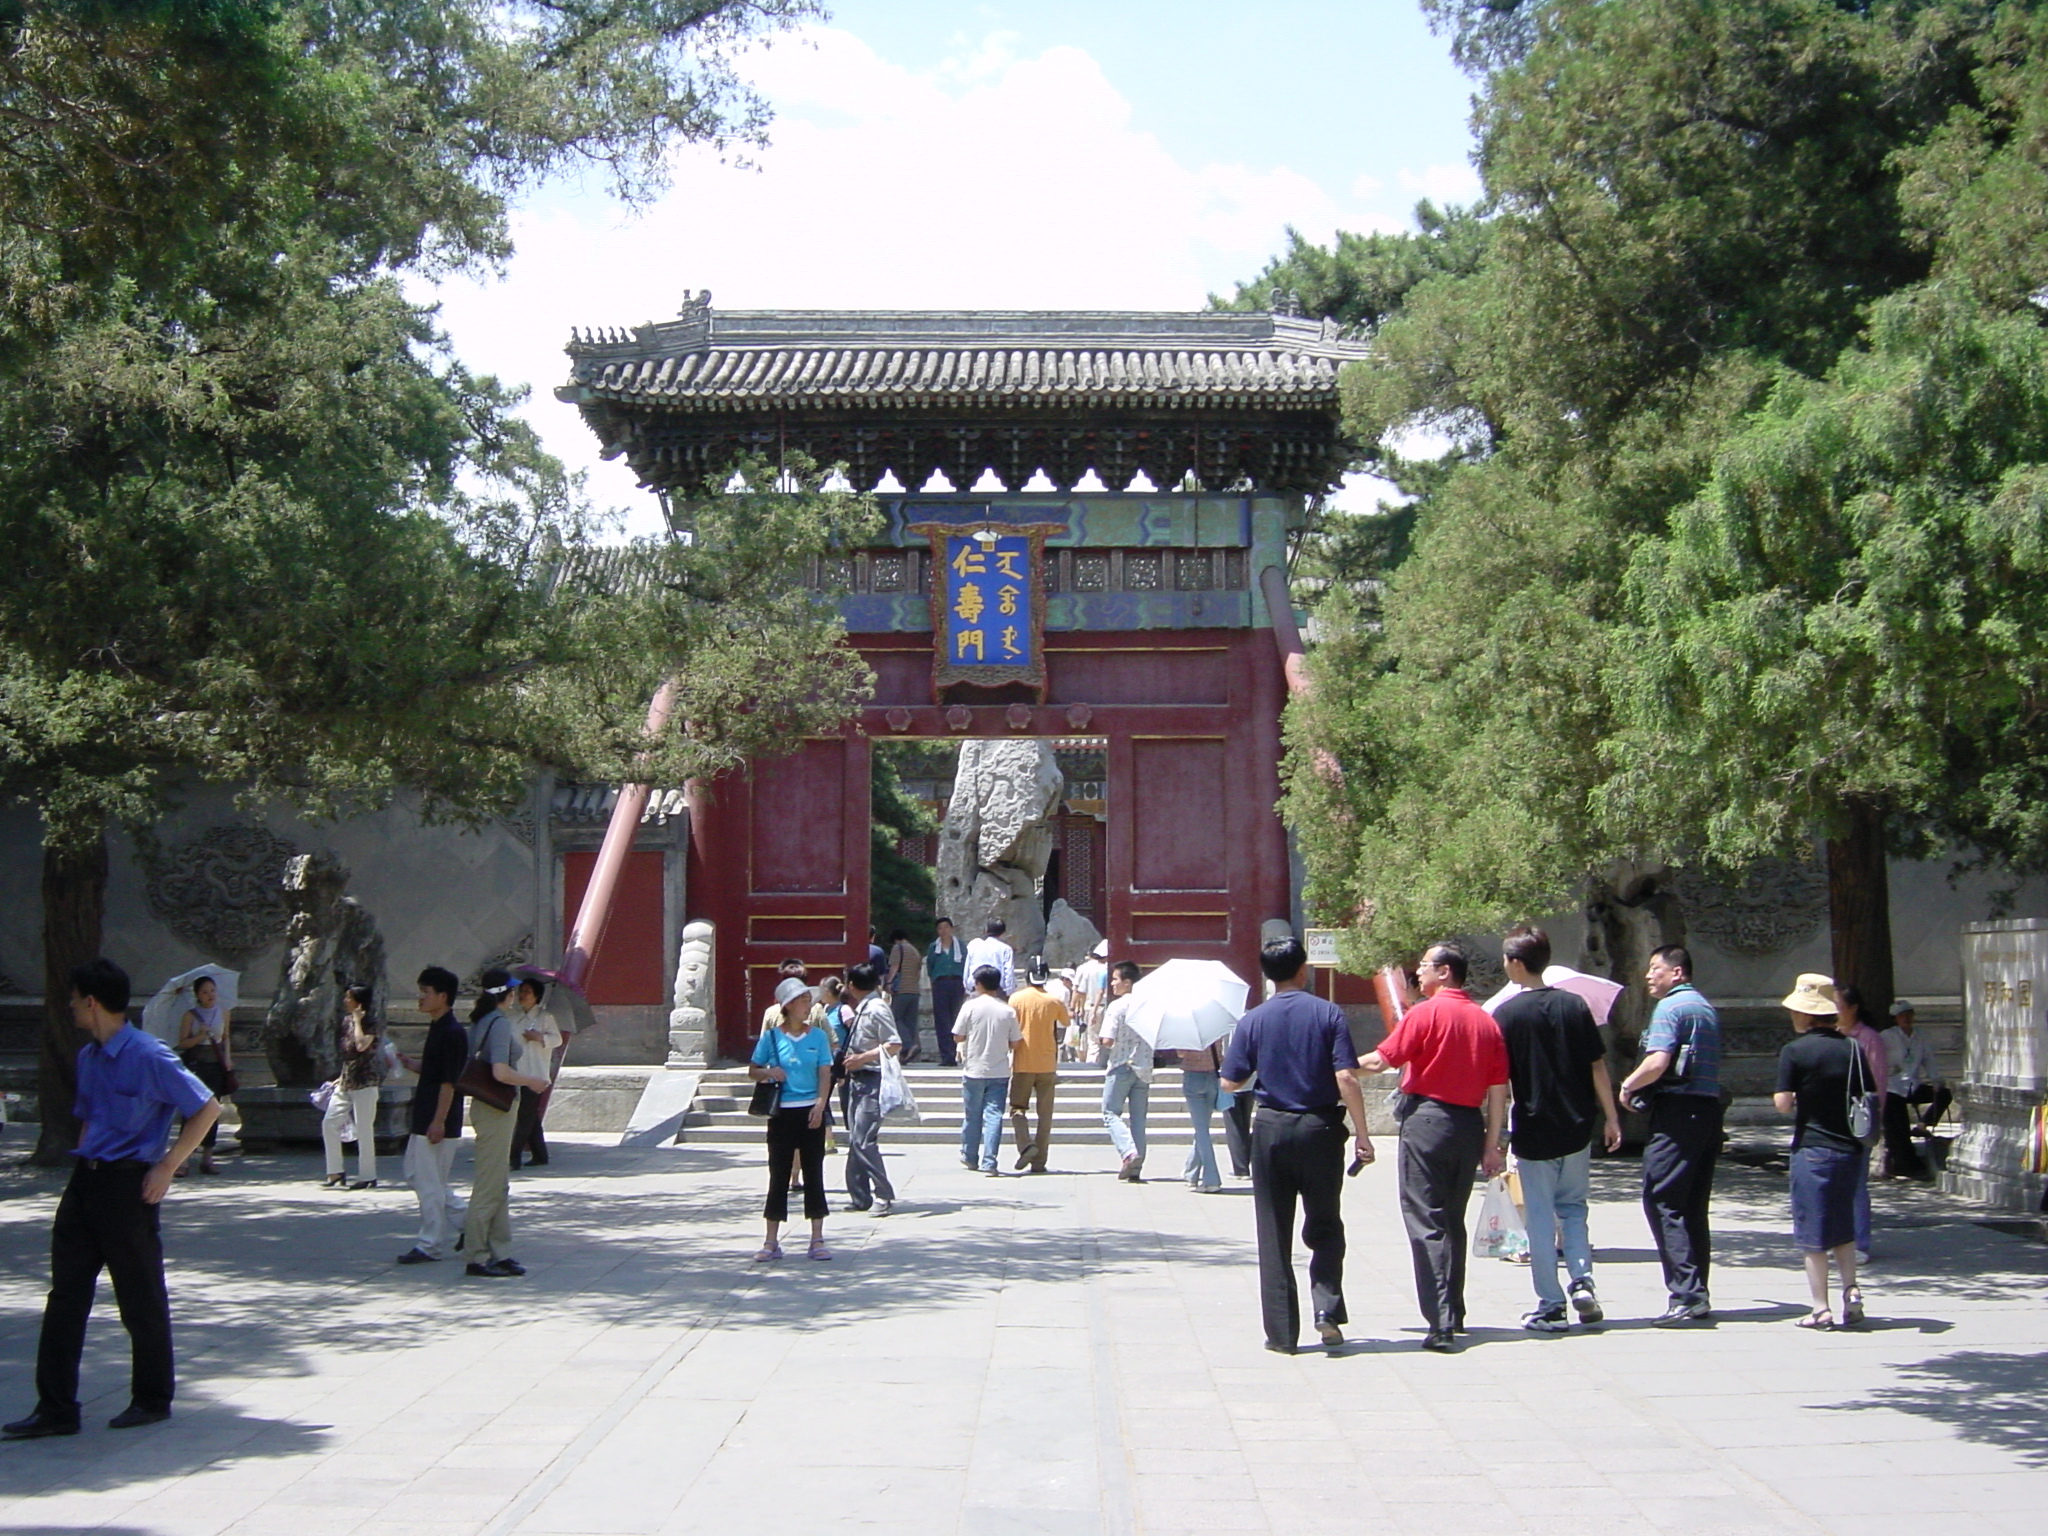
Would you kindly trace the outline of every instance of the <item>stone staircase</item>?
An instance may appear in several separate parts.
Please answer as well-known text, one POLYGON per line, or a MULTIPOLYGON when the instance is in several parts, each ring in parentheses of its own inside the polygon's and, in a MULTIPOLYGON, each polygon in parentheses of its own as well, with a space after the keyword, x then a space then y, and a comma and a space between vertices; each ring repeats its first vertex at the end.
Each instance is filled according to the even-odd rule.
MULTIPOLYGON (((764 1127, 744 1112, 753 1088, 744 1068, 707 1069, 679 1138, 686 1145, 759 1145, 764 1127)), ((921 1113, 917 1125, 891 1119, 882 1133, 885 1145, 957 1145, 961 1134, 962 1100, 959 1071, 939 1066, 913 1065, 905 1073, 921 1113)), ((1097 1065, 1062 1063, 1055 1094, 1052 1137, 1055 1144, 1108 1143, 1100 1111, 1103 1073, 1097 1065)), ((1162 1066, 1155 1070, 1147 1116, 1147 1145, 1184 1148, 1193 1142, 1192 1121, 1182 1094, 1179 1069, 1162 1066)), ((1389 1134, 1395 1129, 1387 1104, 1391 1086, 1367 1085, 1368 1114, 1375 1134, 1389 1134)), ((1221 1119, 1211 1124, 1221 1153, 1221 1119)), ((1010 1139, 1006 1114, 1005 1146, 1010 1139)))

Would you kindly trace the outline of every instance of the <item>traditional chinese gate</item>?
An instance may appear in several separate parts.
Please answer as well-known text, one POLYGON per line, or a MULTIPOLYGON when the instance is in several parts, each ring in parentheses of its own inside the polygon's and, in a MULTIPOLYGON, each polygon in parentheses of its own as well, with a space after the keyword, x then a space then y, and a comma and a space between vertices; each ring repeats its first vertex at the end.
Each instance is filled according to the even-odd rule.
POLYGON ((1259 573, 1285 562, 1287 533, 1344 465, 1335 394, 1336 368, 1362 350, 1325 326, 1273 315, 712 314, 705 297, 673 323, 575 340, 573 398, 611 451, 624 452, 648 485, 696 490, 741 454, 796 449, 844 468, 855 486, 999 483, 1020 489, 883 495, 889 527, 876 546, 821 565, 811 579, 840 591, 849 634, 878 679, 874 699, 843 732, 704 787, 693 813, 688 915, 717 925, 717 1030, 723 1052, 739 1053, 784 957, 837 969, 864 952, 868 925, 870 752, 873 737, 1105 737, 1109 818, 1102 927, 1114 953, 1150 963, 1176 955, 1219 958, 1252 979, 1262 923, 1291 913, 1288 853, 1276 806, 1284 678, 1259 573), (1086 492, 1089 478, 1137 491, 1086 492))

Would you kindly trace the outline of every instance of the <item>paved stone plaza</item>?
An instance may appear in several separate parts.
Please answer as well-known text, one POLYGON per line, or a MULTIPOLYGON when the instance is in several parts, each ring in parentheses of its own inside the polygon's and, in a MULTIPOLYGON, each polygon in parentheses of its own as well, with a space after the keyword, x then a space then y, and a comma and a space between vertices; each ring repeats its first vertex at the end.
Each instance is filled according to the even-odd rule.
MULTIPOLYGON (((1455 1358, 1422 1354, 1388 1158, 1349 1185, 1351 1344, 1282 1358, 1260 1348, 1248 1186, 1203 1198, 1166 1175, 1137 1189, 1115 1181, 1105 1145, 1072 1146, 1047 1177, 982 1178, 933 1146, 893 1158, 903 1205, 890 1219, 834 1216, 835 1262, 753 1266, 763 1159, 738 1148, 624 1149, 565 1136, 551 1168, 514 1184, 524 1281, 466 1280, 457 1264, 395 1270, 415 1209, 403 1187, 350 1196, 318 1191, 314 1155, 228 1158, 228 1176, 177 1185, 168 1218, 183 1392, 170 1425, 117 1435, 103 1425, 126 1401, 126 1345, 105 1288, 86 1360, 87 1430, 75 1439, 0 1445, 0 1530, 162 1536, 733 1531, 748 1536, 869 1528, 911 1533, 1330 1532, 1977 1532, 2037 1536, 2048 1504, 2048 1248, 1991 1229, 1927 1192, 1883 1189, 1870 1329, 1821 1337, 1794 1330, 1804 1291, 1785 1238, 1781 1175, 1737 1166, 1722 1181, 1716 1327, 1678 1334, 1645 1327, 1662 1296, 1627 1159, 1595 1166, 1600 1282, 1613 1322, 1560 1340, 1523 1334, 1527 1271, 1475 1261, 1470 1344, 1455 1358)), ((55 1176, 9 1169, 0 1188, 0 1409, 26 1413, 55 1176)))

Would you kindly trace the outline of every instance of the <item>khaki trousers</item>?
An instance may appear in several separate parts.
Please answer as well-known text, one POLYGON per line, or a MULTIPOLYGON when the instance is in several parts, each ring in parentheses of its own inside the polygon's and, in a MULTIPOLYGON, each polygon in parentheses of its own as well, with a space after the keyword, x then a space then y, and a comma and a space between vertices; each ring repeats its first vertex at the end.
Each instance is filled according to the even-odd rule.
POLYGON ((1057 1072, 1021 1073, 1012 1073, 1010 1080, 1009 1104, 1019 1161, 1039 1169, 1046 1168, 1057 1079, 1057 1072), (1035 1094, 1037 1107, 1037 1136, 1033 1138, 1027 1135, 1030 1117, 1028 1111, 1035 1094))
POLYGON ((510 1153, 516 1121, 516 1113, 498 1110, 473 1097, 469 1102, 470 1123, 475 1137, 474 1160, 470 1197, 464 1232, 464 1257, 469 1263, 488 1264, 511 1256, 511 1231, 509 1215, 510 1153))

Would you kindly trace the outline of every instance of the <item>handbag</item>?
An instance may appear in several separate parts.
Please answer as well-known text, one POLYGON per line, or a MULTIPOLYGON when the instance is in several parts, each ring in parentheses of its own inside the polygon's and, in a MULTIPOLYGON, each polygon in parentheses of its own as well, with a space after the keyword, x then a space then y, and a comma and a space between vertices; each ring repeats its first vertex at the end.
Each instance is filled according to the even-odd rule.
POLYGON ((1861 1045, 1855 1039, 1848 1039, 1853 1058, 1849 1078, 1847 1105, 1847 1121, 1850 1134, 1865 1147, 1874 1147, 1881 1138, 1882 1124, 1882 1109, 1877 1093, 1869 1088, 1867 1070, 1861 1045))
POLYGON ((1526 1227, 1509 1193, 1505 1177, 1496 1176, 1487 1181, 1486 1191, 1473 1233, 1472 1253, 1474 1257, 1512 1259, 1518 1254, 1527 1255, 1529 1248, 1526 1227))
MULTIPOLYGON (((456 1091, 469 1096, 501 1112, 510 1112, 517 1103, 518 1089, 513 1085, 502 1082, 495 1076, 492 1066, 484 1060, 482 1053, 489 1043, 494 1024, 485 1033, 476 1050, 469 1057, 455 1083, 456 1091)), ((505 1022, 500 1014, 498 1022, 505 1022)))
POLYGON ((763 1119, 773 1117, 779 1106, 782 1084, 771 1081, 761 1081, 754 1084, 746 1111, 749 1116, 763 1119))
POLYGON ((329 1081, 322 1083, 309 1093, 308 1098, 319 1113, 324 1117, 331 1106, 337 1090, 335 1082, 329 1081))

